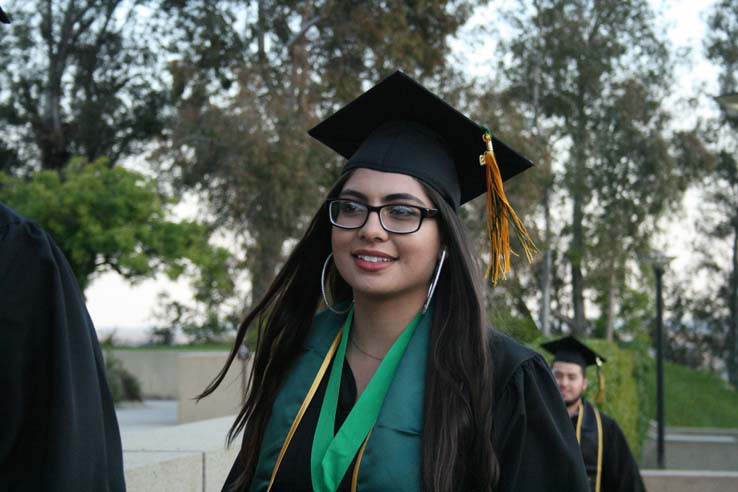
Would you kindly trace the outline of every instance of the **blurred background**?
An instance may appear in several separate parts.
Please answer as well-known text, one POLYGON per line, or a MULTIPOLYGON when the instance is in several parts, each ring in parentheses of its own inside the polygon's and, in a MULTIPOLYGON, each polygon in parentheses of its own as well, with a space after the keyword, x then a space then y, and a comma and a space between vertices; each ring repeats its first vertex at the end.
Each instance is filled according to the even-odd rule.
MULTIPOLYGON (((605 410, 620 422, 643 467, 654 467, 652 422, 656 415, 657 284, 661 293, 667 437, 667 468, 738 470, 738 430, 738 354, 738 0, 634 0, 388 1, 173 0, 6 0, 1 3, 13 22, 0 27, 0 200, 42 225, 53 235, 72 265, 105 348, 117 399, 145 400, 138 404, 120 404, 125 448, 127 431, 184 423, 182 407, 215 375, 244 312, 261 296, 340 171, 343 161, 308 138, 306 130, 397 68, 424 83, 529 158, 537 167, 507 183, 508 194, 541 251, 531 265, 518 256, 506 280, 486 289, 490 324, 533 346, 564 333, 583 337, 608 359, 605 410), (677 443, 695 443, 695 431, 737 458, 711 467, 704 448, 688 449, 681 464, 677 443), (151 374, 170 374, 166 389, 152 389, 151 374), (169 364, 155 367, 143 362, 146 352, 169 364), (199 364, 176 370, 189 353, 199 364)), ((232 415, 247 384, 248 350, 244 349, 229 400, 194 420, 232 415)), ((461 211, 481 263, 485 261, 484 202, 474 202, 461 211)), ((228 417, 211 433, 221 448, 228 417)))

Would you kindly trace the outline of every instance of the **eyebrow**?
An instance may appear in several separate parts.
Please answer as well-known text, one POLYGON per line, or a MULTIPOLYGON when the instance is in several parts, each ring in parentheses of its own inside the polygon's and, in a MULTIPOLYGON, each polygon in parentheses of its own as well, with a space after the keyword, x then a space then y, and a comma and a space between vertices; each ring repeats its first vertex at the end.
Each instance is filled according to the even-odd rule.
MULTIPOLYGON (((394 193, 382 197, 382 202, 388 202, 398 200, 406 200, 413 201, 417 203, 423 207, 426 207, 426 205, 423 201, 411 194, 407 193, 394 193)), ((369 200, 368 196, 358 191, 351 189, 343 189, 340 194, 341 196, 345 195, 349 195, 357 198, 364 201, 368 202, 369 200)))

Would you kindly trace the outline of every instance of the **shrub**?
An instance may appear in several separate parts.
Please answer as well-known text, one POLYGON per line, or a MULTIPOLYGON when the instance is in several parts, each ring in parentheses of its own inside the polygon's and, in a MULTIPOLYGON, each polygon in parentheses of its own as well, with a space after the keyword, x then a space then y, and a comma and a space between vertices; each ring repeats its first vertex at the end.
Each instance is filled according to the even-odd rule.
POLYGON ((117 403, 123 401, 142 401, 140 384, 137 379, 124 368, 120 360, 114 357, 110 351, 105 351, 105 364, 106 376, 110 392, 114 402, 117 403))

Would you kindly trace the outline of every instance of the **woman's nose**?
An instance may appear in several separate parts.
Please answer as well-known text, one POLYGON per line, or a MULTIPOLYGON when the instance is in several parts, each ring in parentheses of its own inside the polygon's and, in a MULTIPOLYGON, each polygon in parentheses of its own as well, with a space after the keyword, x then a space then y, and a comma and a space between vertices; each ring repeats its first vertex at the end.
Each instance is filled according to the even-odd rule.
POLYGON ((364 225, 359 232, 362 238, 370 240, 382 240, 387 238, 387 233, 382 226, 379 215, 379 211, 370 211, 364 225))

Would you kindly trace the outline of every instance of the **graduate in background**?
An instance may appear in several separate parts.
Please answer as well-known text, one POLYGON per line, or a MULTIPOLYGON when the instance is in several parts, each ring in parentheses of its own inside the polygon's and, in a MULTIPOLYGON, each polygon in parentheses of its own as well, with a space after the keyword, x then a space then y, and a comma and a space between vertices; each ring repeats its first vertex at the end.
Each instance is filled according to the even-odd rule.
POLYGON ((586 374, 586 367, 593 365, 601 366, 606 360, 572 336, 569 336, 540 345, 555 356, 552 369, 579 441, 592 492, 639 492, 645 490, 637 464, 629 448, 623 432, 612 418, 601 412, 582 396, 588 385, 586 374))
POLYGON ((113 404, 107 385, 103 360, 94 328, 75 278, 66 260, 53 240, 42 228, 0 203, 0 389, 0 492, 125 492, 120 436, 113 404))
POLYGON ((204 394, 209 394, 222 381, 249 328, 259 332, 251 378, 252 388, 229 436, 244 432, 240 450, 223 491, 349 491, 518 492, 549 491, 586 492, 588 487, 579 448, 550 371, 540 355, 489 329, 485 323, 479 269, 466 241, 457 210, 464 203, 480 195, 487 194, 492 243, 490 275, 495 279, 507 271, 508 229, 522 228, 503 193, 502 181, 530 167, 531 163, 403 73, 396 72, 308 132, 349 161, 268 291, 243 322, 226 366, 204 394), (327 309, 315 315, 321 307, 321 296, 327 309))

